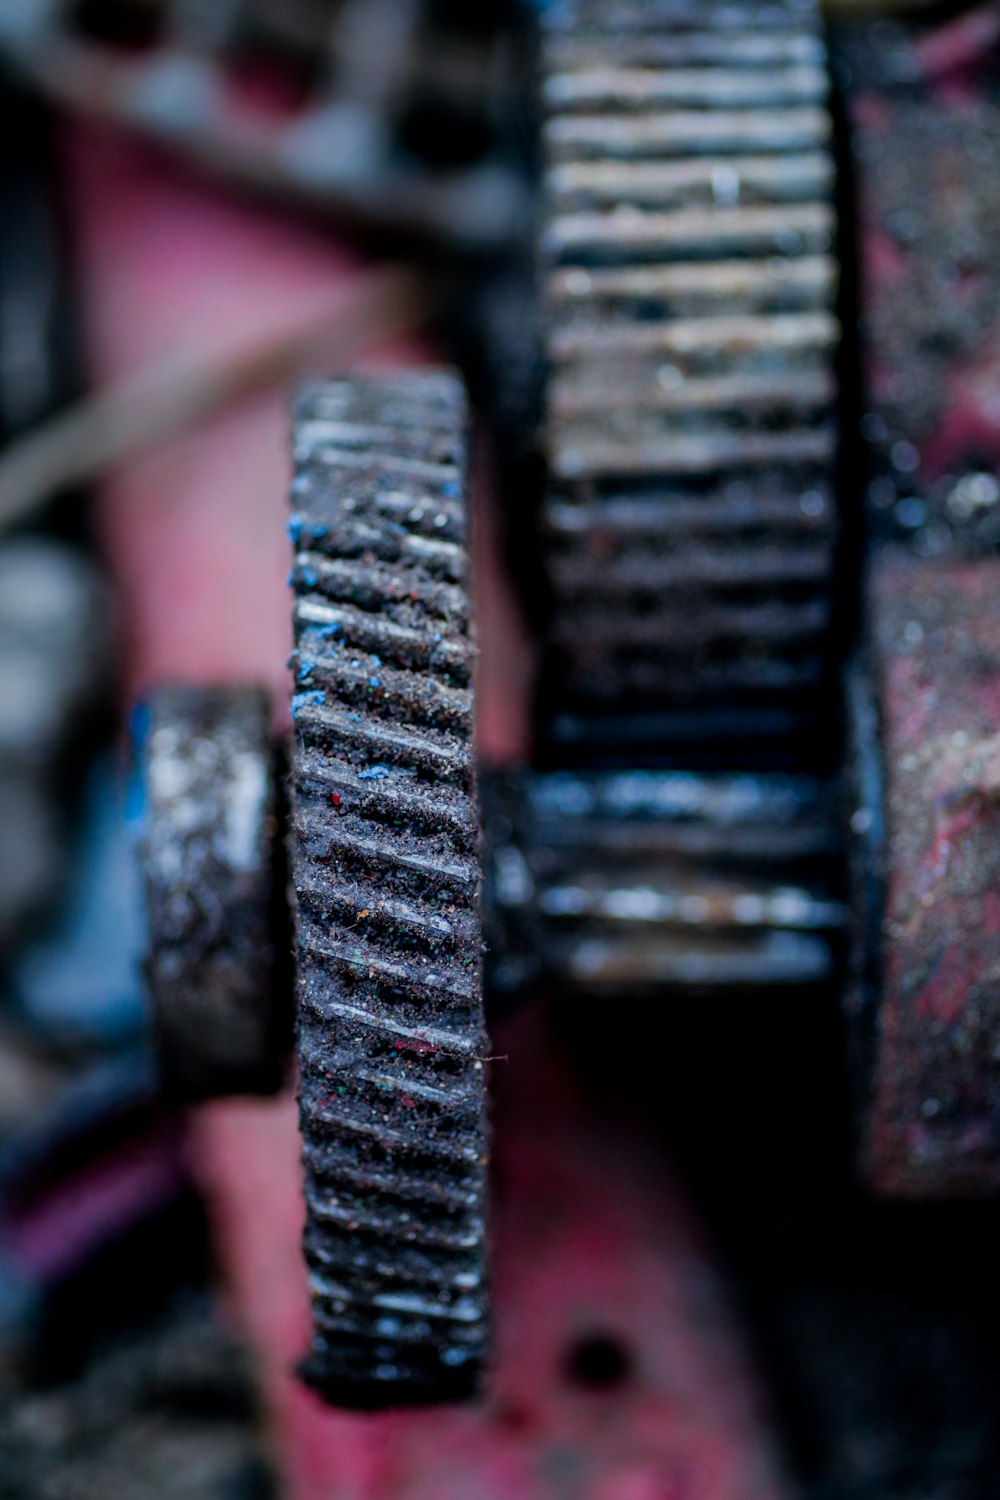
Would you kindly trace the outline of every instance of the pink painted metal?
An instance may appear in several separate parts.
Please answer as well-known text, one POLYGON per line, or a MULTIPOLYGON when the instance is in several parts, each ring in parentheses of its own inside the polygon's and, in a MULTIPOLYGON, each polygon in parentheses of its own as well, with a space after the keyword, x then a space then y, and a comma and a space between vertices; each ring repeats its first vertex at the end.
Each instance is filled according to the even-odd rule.
POLYGON ((860 254, 862 356, 865 374, 865 409, 861 425, 875 472, 867 497, 875 533, 900 541, 923 556, 996 545, 1000 486, 994 483, 1000 464, 1000 259, 995 228, 1000 207, 1000 7, 994 2, 945 26, 853 27, 846 50, 853 84, 848 93, 858 190, 857 219, 860 254))
POLYGON ((295 1243, 302 1210, 296 1183, 297 1150, 290 1104, 211 1106, 194 1125, 197 1154, 216 1212, 228 1278, 263 1360, 264 1385, 282 1442, 281 1464, 288 1500, 617 1500, 775 1500, 788 1494, 716 1272, 664 1167, 640 1135, 584 1106, 546 1042, 537 1020, 528 1014, 499 1034, 496 1044, 505 1056, 493 1065, 496 1107, 495 1277, 498 1347, 485 1401, 468 1406, 365 1416, 331 1412, 291 1377, 292 1362, 305 1346, 308 1303, 295 1243))
POLYGON ((886 1192, 919 1196, 996 1191, 1000 1186, 1000 653, 1000 558, 960 564, 884 563, 875 569, 872 598, 876 674, 883 719, 886 829, 886 900, 882 932, 882 987, 868 1156, 873 1180, 886 1192))
POLYGON ((865 408, 860 424, 872 464, 867 513, 877 551, 867 596, 875 697, 881 711, 886 824, 885 905, 873 970, 876 992, 873 1089, 866 1129, 867 1166, 876 1188, 898 1196, 966 1195, 1000 1188, 1000 928, 998 820, 1000 689, 1000 265, 995 227, 1000 206, 1000 5, 991 2, 946 24, 858 25, 846 50, 854 84, 849 93, 857 169, 865 408))

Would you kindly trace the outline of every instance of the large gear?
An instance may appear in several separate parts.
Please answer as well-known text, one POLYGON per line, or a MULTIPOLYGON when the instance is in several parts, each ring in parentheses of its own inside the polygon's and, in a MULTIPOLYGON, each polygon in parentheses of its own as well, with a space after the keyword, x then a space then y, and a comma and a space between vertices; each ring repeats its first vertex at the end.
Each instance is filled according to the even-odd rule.
POLYGON ((430 372, 331 383, 307 391, 296 413, 292 533, 295 546, 292 865, 297 953, 298 1043, 307 1212, 304 1247, 310 1270, 315 1332, 305 1374, 340 1404, 381 1406, 452 1397, 474 1390, 487 1346, 488 1300, 484 1265, 487 1129, 477 799, 472 737, 474 629, 470 605, 465 501, 467 412, 461 385, 451 374, 430 372))
POLYGON ((543 515, 553 603, 556 705, 549 732, 560 743, 706 743, 718 737, 785 740, 824 717, 836 524, 831 483, 837 440, 834 361, 838 339, 831 135, 824 48, 813 0, 748 5, 719 0, 563 0, 544 11, 544 181, 542 310, 550 368, 545 437, 550 482, 543 515))

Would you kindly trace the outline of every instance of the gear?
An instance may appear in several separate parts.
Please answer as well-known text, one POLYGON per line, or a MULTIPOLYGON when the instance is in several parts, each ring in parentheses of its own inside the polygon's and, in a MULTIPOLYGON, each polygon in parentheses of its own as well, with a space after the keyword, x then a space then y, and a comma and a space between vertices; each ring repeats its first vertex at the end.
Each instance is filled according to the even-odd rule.
POLYGON ((461 384, 452 374, 433 371, 327 384, 306 391, 295 414, 294 547, 293 835, 300 1095, 307 1201, 306 1248, 315 1325, 306 1378, 341 1405, 377 1406, 451 1398, 474 1390, 488 1343, 488 1298, 484 1266, 487 1130, 477 798, 472 736, 474 629, 470 605, 465 496, 467 411, 461 384))
POLYGON ((492 911, 501 925, 494 943, 491 979, 500 992, 537 979, 585 992, 700 990, 807 985, 831 976, 836 939, 846 916, 836 888, 837 829, 829 787, 816 777, 775 775, 697 775, 687 772, 634 772, 580 773, 566 771, 485 783, 492 911))
POLYGON ((831 135, 824 50, 815 6, 791 1, 750 6, 702 0, 564 0, 545 11, 543 309, 550 368, 545 437, 550 483, 543 516, 553 602, 553 677, 559 696, 549 733, 558 744, 607 744, 609 732, 637 743, 708 743, 719 736, 777 740, 823 720, 836 526, 831 483, 837 441, 834 359, 838 341, 831 135))

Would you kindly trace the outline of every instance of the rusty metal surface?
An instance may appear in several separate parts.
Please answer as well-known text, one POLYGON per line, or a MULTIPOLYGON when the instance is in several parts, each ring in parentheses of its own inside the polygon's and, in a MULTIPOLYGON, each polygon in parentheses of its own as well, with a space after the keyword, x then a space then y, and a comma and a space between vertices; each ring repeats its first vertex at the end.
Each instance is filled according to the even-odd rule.
POLYGON ((883 1192, 908 1196, 988 1193, 998 1185, 994 913, 996 862, 993 846, 990 748, 997 729, 997 545, 1000 541, 1000 424, 996 397, 1000 387, 1000 262, 995 235, 1000 129, 1000 8, 987 4, 946 24, 881 22, 845 28, 839 47, 857 164, 862 303, 861 348, 866 379, 860 430, 870 468, 865 509, 874 558, 865 593, 865 638, 852 686, 856 735, 856 942, 849 1005, 871 1094, 863 1101, 866 1167, 873 1182, 883 1192))
POLYGON ((816 719, 826 675, 836 521, 830 484, 837 440, 833 365, 839 334, 835 310, 833 171, 825 53, 817 13, 808 5, 570 3, 545 9, 543 301, 550 369, 545 437, 551 483, 543 517, 553 597, 553 678, 562 699, 552 727, 556 740, 586 735, 586 715, 609 711, 659 719, 660 738, 717 737, 724 709, 723 735, 776 736, 816 719))
POLYGON ((838 800, 834 786, 809 776, 721 775, 668 772, 565 773, 484 779, 484 823, 489 863, 488 895, 499 925, 490 956, 491 981, 501 993, 535 981, 592 993, 705 991, 807 985, 830 977, 845 913, 838 888, 838 800))
POLYGON ((1000 410, 1000 253, 996 233, 1000 195, 1000 10, 987 4, 948 28, 883 24, 845 28, 842 49, 856 165, 862 286, 862 349, 866 388, 861 430, 872 468, 868 497, 871 524, 879 539, 898 541, 924 556, 983 551, 1000 543, 1000 410))
POLYGON ((300 1099, 306 1178, 306 1232, 314 1328, 306 1378, 340 1404, 381 1406, 454 1397, 475 1389, 487 1344, 488 1298, 485 1275, 486 1045, 481 990, 480 876, 471 679, 474 648, 466 541, 467 412, 460 382, 452 374, 429 372, 319 385, 300 400, 295 423, 294 542, 293 867, 298 970, 300 1099))
POLYGON ((243 1092, 271 1092, 280 1086, 284 1070, 286 1020, 275 940, 275 889, 276 795, 272 776, 269 697, 262 689, 237 687, 166 686, 152 693, 137 715, 137 750, 144 795, 142 851, 148 914, 147 976, 163 1084, 171 1097, 193 1099, 243 1092))
POLYGON ((886 890, 882 930, 884 986, 879 1017, 872 1120, 867 1145, 871 1173, 879 1187, 902 1195, 994 1191, 1000 1184, 1000 825, 1000 571, 999 561, 960 564, 886 563, 876 569, 872 591, 874 644, 885 756, 886 890))

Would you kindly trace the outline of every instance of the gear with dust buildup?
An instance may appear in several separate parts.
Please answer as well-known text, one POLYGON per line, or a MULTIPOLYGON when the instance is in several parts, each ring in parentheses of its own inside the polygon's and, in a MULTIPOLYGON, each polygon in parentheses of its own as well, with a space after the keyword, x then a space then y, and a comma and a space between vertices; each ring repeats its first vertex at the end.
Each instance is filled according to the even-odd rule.
POLYGON ((834 179, 825 51, 815 4, 786 0, 750 5, 708 0, 560 0, 544 13, 542 308, 549 372, 544 438, 550 479, 543 515, 552 606, 553 687, 560 692, 548 732, 556 744, 710 742, 720 736, 784 741, 823 716, 836 524, 831 478, 837 444, 835 358, 837 344, 834 179))
POLYGON ((341 1404, 372 1407, 451 1398, 475 1390, 487 1345, 489 1316, 485 1269, 486 1114, 478 809, 473 744, 474 625, 470 608, 466 505, 467 411, 461 383, 449 373, 434 370, 317 385, 304 394, 296 412, 293 499, 295 672, 291 860, 295 899, 300 1095, 307 1210, 305 1241, 313 1308, 313 1342, 304 1372, 311 1383, 341 1404))

